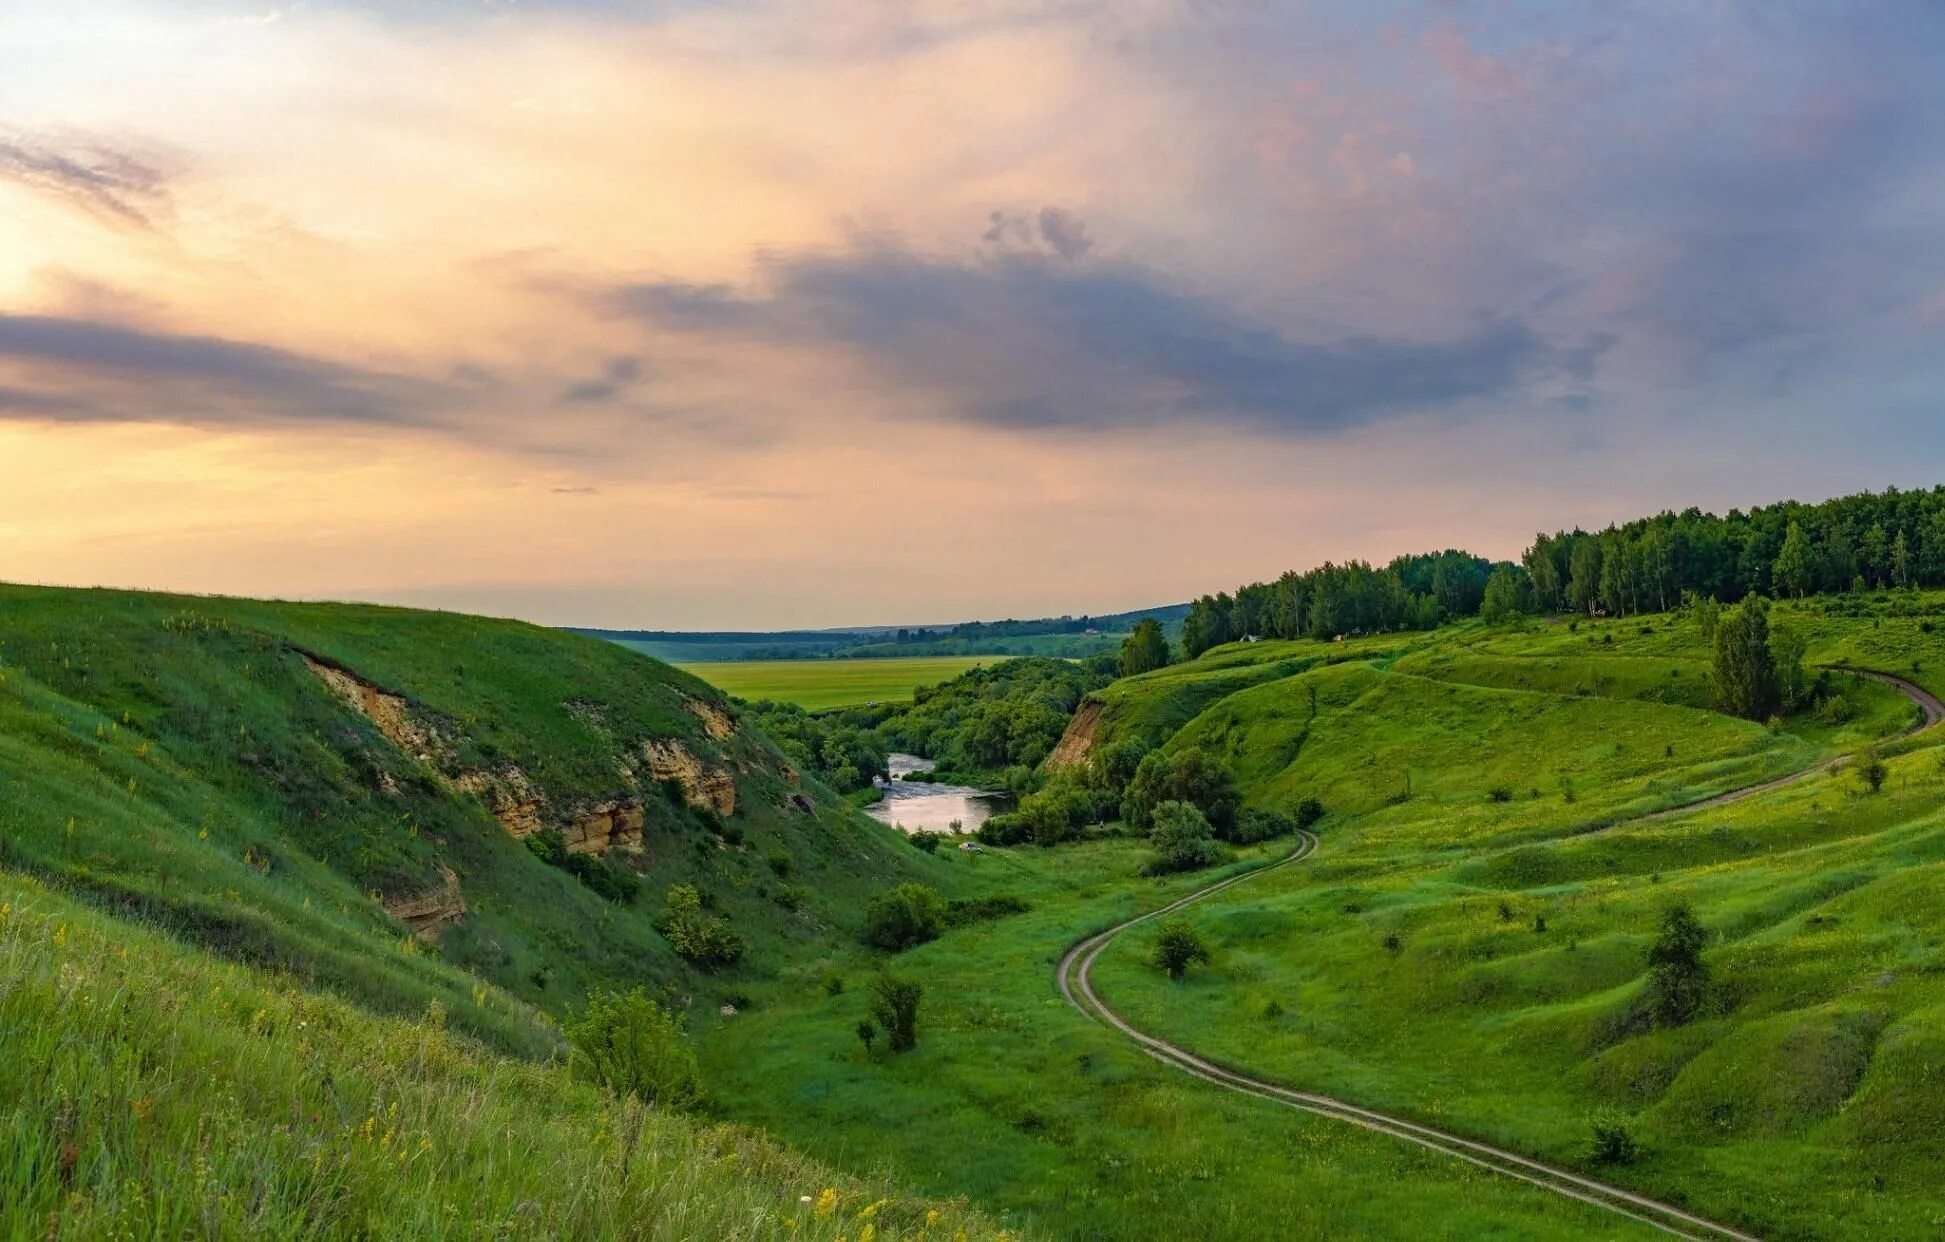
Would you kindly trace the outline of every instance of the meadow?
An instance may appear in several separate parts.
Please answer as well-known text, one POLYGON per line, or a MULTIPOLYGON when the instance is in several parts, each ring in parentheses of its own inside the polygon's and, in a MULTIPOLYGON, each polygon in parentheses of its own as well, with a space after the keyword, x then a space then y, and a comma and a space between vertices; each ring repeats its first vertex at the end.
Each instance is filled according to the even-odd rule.
MULTIPOLYGON (((1945 1110, 1926 1069, 1945 1038, 1945 988, 1934 948, 1945 926, 1932 871, 1945 862, 1945 731, 1896 740, 1920 715, 1904 696, 1841 668, 1931 673, 1931 632, 1917 616, 1835 618, 1813 604, 1777 609, 1777 624, 1803 627, 1841 713, 1802 712, 1767 727, 1710 711, 1708 643, 1681 617, 1482 626, 1354 641, 1239 644, 1105 689, 1099 742, 1138 737, 1221 757, 1253 805, 1318 795, 1331 810, 1316 858, 1228 891, 1189 916, 1214 947, 1214 961, 1173 982, 1151 965, 1152 928, 1119 939, 1094 972, 1101 993, 1137 1025, 1232 1067, 1522 1150, 1772 1237, 1928 1237, 1945 1204, 1934 1183, 1945 1110), (1675 1030, 1642 1026, 1634 1008, 1659 920, 1672 901, 1689 901, 1707 929, 1714 987, 1704 1016, 1675 1030), (1819 764, 1876 741, 1893 757, 1885 791, 1874 795, 1843 765, 1731 805, 1642 818, 1819 764), (1626 1164, 1595 1160, 1590 1129, 1597 1116, 1622 1126, 1639 1148, 1626 1164)), ((885 1064, 845 1039, 854 1002, 805 983, 709 1034, 705 1056, 735 1107, 812 1150, 894 1168, 910 1186, 969 1194, 1011 1220, 1060 1237, 1263 1236, 1266 1220, 1295 1236, 1626 1237, 1641 1228, 1337 1124, 1221 1093, 1174 1073, 1063 1004, 1051 984, 1055 961, 1080 936, 1219 877, 1139 879, 1140 844, 1111 838, 1073 846, 1000 850, 960 863, 1034 909, 909 952, 898 961, 939 997, 920 1051, 885 1064)), ((820 962, 821 976, 866 968, 864 954, 820 962)), ((1238 865, 1288 847, 1240 850, 1238 865)))
MULTIPOLYGON (((503 622, 396 610, 0 587, 0 1094, 0 1215, 95 1234, 526 1236, 882 1236, 1200 1237, 1634 1238, 1647 1227, 1432 1153, 1188 1078, 1064 1003, 1053 970, 1077 939, 1288 851, 1289 839, 1233 848, 1211 871, 1145 877, 1149 843, 1109 823, 1068 844, 927 852, 858 814, 784 757, 705 682, 607 643, 503 622), (602 1095, 566 1065, 560 1028, 600 988, 642 982, 682 1014, 705 1072, 705 1117, 676 1117, 602 1095), (636 891, 605 897, 527 848, 458 777, 513 771, 556 821, 628 798, 645 820, 636 891), (871 897, 904 880, 993 913, 892 957, 859 936, 871 897), (917 1049, 894 1055, 859 1040, 874 977, 888 967, 925 988, 917 1049), (681 882, 742 941, 735 962, 702 966, 678 955, 658 910, 681 882), (320 680, 312 658, 358 671, 440 739, 404 747, 320 680), (676 743, 737 794, 726 813, 634 773, 642 754, 676 743), (449 872, 466 906, 451 927, 417 936, 392 911, 449 872)), ((1191 908, 1213 958, 1173 981, 1150 964, 1150 928, 1117 939, 1093 975, 1103 997, 1140 1026, 1238 1069, 1497 1142, 1777 1238, 1928 1237, 1945 1206, 1931 1173, 1945 1154, 1945 968, 1938 874, 1945 865, 1945 729, 1907 736, 1919 709, 1895 689, 1845 671, 1868 667, 1939 685, 1943 596, 1901 594, 1777 607, 1776 623, 1803 631, 1822 693, 1795 713, 1761 724, 1715 712, 1708 644, 1693 617, 1460 624, 1427 633, 1237 644, 1097 690, 1069 728, 1082 755, 1124 742, 1201 753, 1232 772, 1246 807, 1326 806, 1317 854, 1191 908), (1647 948, 1675 899, 1689 902, 1707 932, 1708 1005, 1693 1023, 1666 1028, 1640 1019, 1647 948), (1889 763, 1881 793, 1835 760, 1875 743, 1889 763), (1596 1116, 1631 1136, 1631 1160, 1598 1160, 1590 1142, 1596 1116), (1809 778, 1726 805, 1682 810, 1709 796, 1807 770, 1809 778)), ((920 661, 769 664, 816 674, 920 661)))
POLYGON ((916 688, 946 681, 970 669, 1005 657, 982 656, 949 656, 939 657, 713 662, 680 665, 683 669, 727 694, 752 702, 769 701, 794 704, 813 711, 870 704, 908 702, 916 688))

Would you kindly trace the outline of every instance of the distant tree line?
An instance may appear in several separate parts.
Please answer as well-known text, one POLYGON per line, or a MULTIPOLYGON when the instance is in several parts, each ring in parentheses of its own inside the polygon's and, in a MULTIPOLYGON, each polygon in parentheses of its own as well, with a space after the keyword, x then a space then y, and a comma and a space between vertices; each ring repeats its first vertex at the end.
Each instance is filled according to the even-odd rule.
POLYGON ((1697 598, 1733 603, 1756 593, 1781 598, 1898 587, 1945 587, 1945 486, 1928 491, 1863 493, 1814 504, 1787 502, 1719 516, 1692 509, 1640 519, 1593 533, 1578 529, 1538 535, 1519 563, 1497 562, 1455 550, 1397 558, 1382 568, 1363 561, 1331 564, 1197 599, 1183 623, 1181 643, 1188 659, 1224 643, 1250 638, 1316 638, 1434 628, 1449 620, 1478 615, 1496 621, 1522 614, 1568 611, 1613 615, 1668 611, 1697 598))
POLYGON ((1754 593, 1783 598, 1893 587, 1945 586, 1945 486, 1930 491, 1862 493, 1815 504, 1789 502, 1717 516, 1694 509, 1642 519, 1594 533, 1578 530, 1538 536, 1521 561, 1537 608, 1623 615, 1673 609, 1689 594, 1732 603, 1754 593))
POLYGON ((1206 595, 1194 602, 1183 624, 1182 643, 1185 655, 1191 659, 1216 646, 1248 638, 1331 638, 1337 635, 1432 629, 1450 618, 1477 615, 1496 569, 1515 570, 1459 550, 1398 557, 1381 569, 1363 561, 1327 564, 1307 572, 1289 571, 1273 582, 1246 585, 1232 594, 1206 595))

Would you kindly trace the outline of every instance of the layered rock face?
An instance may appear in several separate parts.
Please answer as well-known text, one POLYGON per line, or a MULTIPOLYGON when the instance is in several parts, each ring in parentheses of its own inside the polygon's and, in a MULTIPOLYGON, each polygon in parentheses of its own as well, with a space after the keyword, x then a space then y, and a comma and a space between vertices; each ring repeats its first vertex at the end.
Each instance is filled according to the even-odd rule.
MULTIPOLYGON (((478 798, 511 835, 520 839, 547 828, 558 828, 571 852, 601 854, 614 850, 637 854, 643 852, 647 814, 640 796, 622 796, 591 805, 560 806, 518 766, 508 763, 490 769, 461 767, 458 746, 402 696, 389 692, 340 665, 303 653, 307 667, 348 705, 371 721, 387 739, 427 767, 445 786, 478 798)), ((730 771, 704 761, 679 739, 659 738, 643 743, 640 758, 652 780, 677 782, 687 803, 728 817, 737 811, 737 787, 730 771)), ((735 722, 719 705, 690 698, 684 706, 702 723, 706 735, 721 742, 735 736, 735 722)), ((620 782, 633 788, 640 780, 631 762, 618 763, 620 782)), ((414 910, 422 898, 405 899, 414 910)), ((380 782, 396 787, 387 774, 380 782)))

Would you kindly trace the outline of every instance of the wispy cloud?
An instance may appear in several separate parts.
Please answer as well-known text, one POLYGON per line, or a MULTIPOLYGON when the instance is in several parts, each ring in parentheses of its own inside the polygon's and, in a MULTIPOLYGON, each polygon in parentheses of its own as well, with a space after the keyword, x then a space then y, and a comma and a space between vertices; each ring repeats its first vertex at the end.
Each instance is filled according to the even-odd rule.
POLYGON ((421 381, 347 366, 263 345, 208 336, 170 334, 81 319, 0 314, 0 375, 10 377, 9 397, 0 399, 0 416, 72 421, 174 422, 193 425, 351 422, 398 425, 425 425, 438 422, 451 403, 441 387, 421 381))
MULTIPOLYGON (((1433 412, 1504 393, 1535 372, 1561 372, 1585 363, 1585 353, 1551 347, 1517 320, 1461 323, 1442 339, 1351 335, 1305 338, 1241 315, 1223 304, 1175 288, 1160 274, 1126 262, 1079 265, 1047 257, 1012 255, 958 263, 882 243, 839 252, 769 258, 754 291, 661 282, 636 283, 602 292, 601 304, 663 330, 732 334, 747 341, 832 348, 857 357, 888 384, 937 396, 937 408, 964 420, 1015 429, 1112 429, 1214 423, 1285 432, 1339 431, 1405 412, 1433 412)), ((1058 224, 1054 228, 1078 258, 1084 236, 1058 224)))
POLYGON ((156 166, 131 153, 94 140, 61 145, 17 135, 0 135, 0 178, 54 197, 113 224, 143 229, 151 229, 170 204, 166 176, 156 166))

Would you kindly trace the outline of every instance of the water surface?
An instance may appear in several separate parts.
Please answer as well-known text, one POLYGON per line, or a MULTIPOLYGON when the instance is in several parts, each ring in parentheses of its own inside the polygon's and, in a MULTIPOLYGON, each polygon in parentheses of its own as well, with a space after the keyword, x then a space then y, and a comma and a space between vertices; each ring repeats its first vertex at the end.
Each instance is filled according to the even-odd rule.
POLYGON ((960 832, 971 833, 993 815, 1012 808, 1013 800, 1009 794, 929 781, 900 779, 906 774, 931 770, 931 761, 910 754, 896 753, 887 756, 892 779, 878 783, 885 792, 884 800, 865 808, 874 818, 910 833, 921 830, 950 833, 956 820, 960 832))

